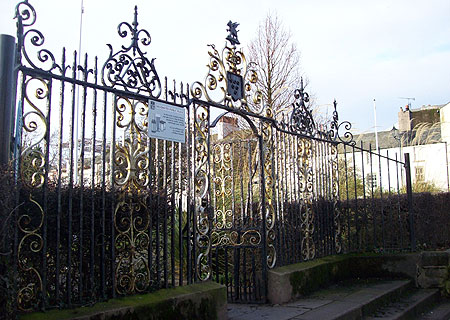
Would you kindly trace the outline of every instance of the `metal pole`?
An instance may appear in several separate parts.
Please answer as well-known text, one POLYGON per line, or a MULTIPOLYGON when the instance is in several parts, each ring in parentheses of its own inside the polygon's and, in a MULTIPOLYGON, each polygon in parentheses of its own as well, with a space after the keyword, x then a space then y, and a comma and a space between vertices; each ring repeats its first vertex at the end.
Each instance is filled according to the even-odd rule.
POLYGON ((0 38, 0 119, 0 165, 7 165, 11 156, 11 134, 14 123, 14 111, 15 83, 14 68, 15 46, 15 37, 1 33, 0 38))
MULTIPOLYGON (((76 87, 77 96, 76 111, 76 115, 75 138, 75 176, 74 180, 77 185, 79 181, 79 176, 78 169, 79 171, 78 160, 80 151, 79 148, 79 141, 78 137, 79 133, 79 106, 80 96, 79 87, 76 87)), ((82 40, 82 29, 84 9, 84 2, 85 1, 81 0, 80 22, 79 37, 78 59, 77 64, 79 67, 80 63, 81 56, 82 40)), ((83 176, 82 178, 81 176, 81 182, 82 180, 83 176)))
POLYGON ((376 101, 377 100, 373 99, 374 116, 375 133, 376 146, 376 150, 380 151, 379 150, 378 137, 377 130, 377 126, 376 109, 376 101))
POLYGON ((263 136, 259 134, 258 139, 259 144, 260 178, 261 197, 262 227, 262 244, 263 242, 262 251, 262 276, 264 280, 264 285, 263 290, 264 298, 267 299, 268 290, 267 269, 267 245, 266 240, 267 242, 266 207, 266 196, 265 191, 266 193, 265 187, 266 187, 264 171, 264 163, 265 159, 264 150, 264 143, 263 136))
POLYGON ((415 228, 414 217, 412 198, 412 184, 411 179, 410 158, 409 153, 404 153, 405 158, 405 162, 406 182, 407 198, 408 204, 409 218, 410 234, 410 238, 412 252, 416 250, 415 228))
POLYGON ((443 142, 445 143, 445 156, 446 166, 447 182, 447 191, 450 192, 450 185, 449 172, 449 168, 448 153, 448 149, 447 142, 443 142))

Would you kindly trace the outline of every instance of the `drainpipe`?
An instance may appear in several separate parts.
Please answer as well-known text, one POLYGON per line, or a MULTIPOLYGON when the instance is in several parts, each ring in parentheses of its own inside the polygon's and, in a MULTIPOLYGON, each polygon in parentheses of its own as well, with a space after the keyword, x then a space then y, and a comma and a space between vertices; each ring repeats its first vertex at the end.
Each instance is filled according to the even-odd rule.
POLYGON ((450 192, 450 184, 449 173, 449 169, 448 154, 447 143, 445 140, 444 144, 445 142, 445 148, 446 164, 447 181, 447 191, 450 192))
POLYGON ((11 157, 11 153, 12 129, 14 125, 14 112, 15 84, 14 68, 15 46, 15 37, 1 33, 0 38, 0 113, 1 117, 0 124, 0 165, 7 165, 11 157))
POLYGON ((406 182, 407 198, 408 206, 409 220, 410 236, 411 250, 414 251, 416 250, 415 226, 412 194, 413 196, 412 189, 411 169, 410 162, 410 157, 409 153, 404 153, 405 160, 406 182))

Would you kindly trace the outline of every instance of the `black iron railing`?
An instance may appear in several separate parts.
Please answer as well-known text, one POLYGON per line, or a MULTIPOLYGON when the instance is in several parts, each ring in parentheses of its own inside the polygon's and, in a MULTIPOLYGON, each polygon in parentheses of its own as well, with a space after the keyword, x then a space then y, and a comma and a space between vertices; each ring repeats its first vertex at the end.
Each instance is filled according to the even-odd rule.
POLYGON ((207 280, 217 281, 226 285, 230 302, 264 302, 267 295, 267 271, 274 267, 344 252, 379 250, 412 250, 415 245, 411 192, 408 182, 408 160, 356 146, 348 122, 339 122, 336 102, 331 124, 318 125, 313 120, 308 97, 301 83, 286 117, 276 118, 271 107, 263 103, 261 93, 256 86, 257 66, 246 62, 244 54, 235 47, 237 36, 236 29, 221 55, 212 45, 206 80, 189 86, 159 79, 153 59, 147 58, 140 47, 150 45, 150 33, 138 29, 136 8, 133 23, 121 23, 118 30, 121 38, 130 38, 130 44, 115 52, 110 45, 110 55, 100 68, 96 57, 92 65, 86 54, 82 65, 78 65, 76 51, 70 64, 63 49, 59 63, 51 52, 43 48, 44 36, 35 28, 36 12, 27 0, 17 5, 18 37, 17 53, 18 73, 18 114, 16 143, 19 154, 13 161, 11 184, 14 196, 4 212, 11 222, 9 232, 2 235, 6 264, 2 264, 11 284, 9 298, 3 300, 14 313, 87 305, 114 297, 140 293, 207 280), (149 104, 158 102, 179 108, 185 113, 185 142, 176 142, 149 137, 149 104), (219 137, 216 129, 234 123, 233 129, 219 137), (225 113, 215 120, 211 119, 214 107, 225 113), (409 196, 403 196, 403 185, 409 196))

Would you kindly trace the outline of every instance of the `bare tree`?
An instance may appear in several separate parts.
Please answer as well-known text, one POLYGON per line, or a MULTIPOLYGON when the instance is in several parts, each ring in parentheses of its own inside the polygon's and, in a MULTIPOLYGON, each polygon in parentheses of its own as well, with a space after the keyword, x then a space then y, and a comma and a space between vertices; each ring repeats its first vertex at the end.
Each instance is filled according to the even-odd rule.
POLYGON ((299 88, 301 79, 300 64, 300 55, 296 45, 292 40, 291 33, 287 31, 277 15, 269 13, 259 26, 256 37, 249 45, 249 60, 258 63, 258 80, 257 84, 263 95, 264 101, 273 111, 276 117, 288 111, 292 102, 294 90, 299 88))

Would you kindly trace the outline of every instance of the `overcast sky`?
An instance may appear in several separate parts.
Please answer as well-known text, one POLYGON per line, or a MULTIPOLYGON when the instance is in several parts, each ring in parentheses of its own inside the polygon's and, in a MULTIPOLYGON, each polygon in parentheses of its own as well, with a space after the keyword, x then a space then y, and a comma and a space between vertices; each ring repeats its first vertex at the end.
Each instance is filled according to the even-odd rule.
MULTIPOLYGON (((121 43, 116 30, 118 24, 123 21, 132 22, 134 5, 138 6, 138 17, 139 27, 148 30, 152 37, 152 43, 148 48, 148 56, 157 58, 155 62, 159 75, 190 83, 204 78, 208 61, 207 44, 213 43, 220 48, 225 44, 227 22, 231 20, 240 23, 238 36, 243 48, 254 37, 259 24, 269 12, 275 12, 292 34, 292 39, 297 45, 301 53, 301 66, 310 83, 309 90, 316 97, 316 102, 324 112, 336 97, 340 120, 349 120, 359 132, 374 131, 373 99, 376 98, 378 130, 390 129, 397 121, 397 111, 408 102, 400 97, 413 97, 412 108, 430 104, 450 103, 450 0, 350 1, 314 1, 300 0, 245 1, 239 0, 217 1, 192 0, 188 1, 108 0, 84 0, 82 52, 88 52, 90 56, 98 55, 102 62, 108 53, 106 43, 111 43, 116 49, 121 43)), ((37 21, 35 25, 46 37, 46 45, 59 59, 62 45, 70 52, 78 48, 81 0, 30 0, 37 12, 37 21)), ((0 33, 15 34, 14 10, 17 0, 0 0, 0 33)))

